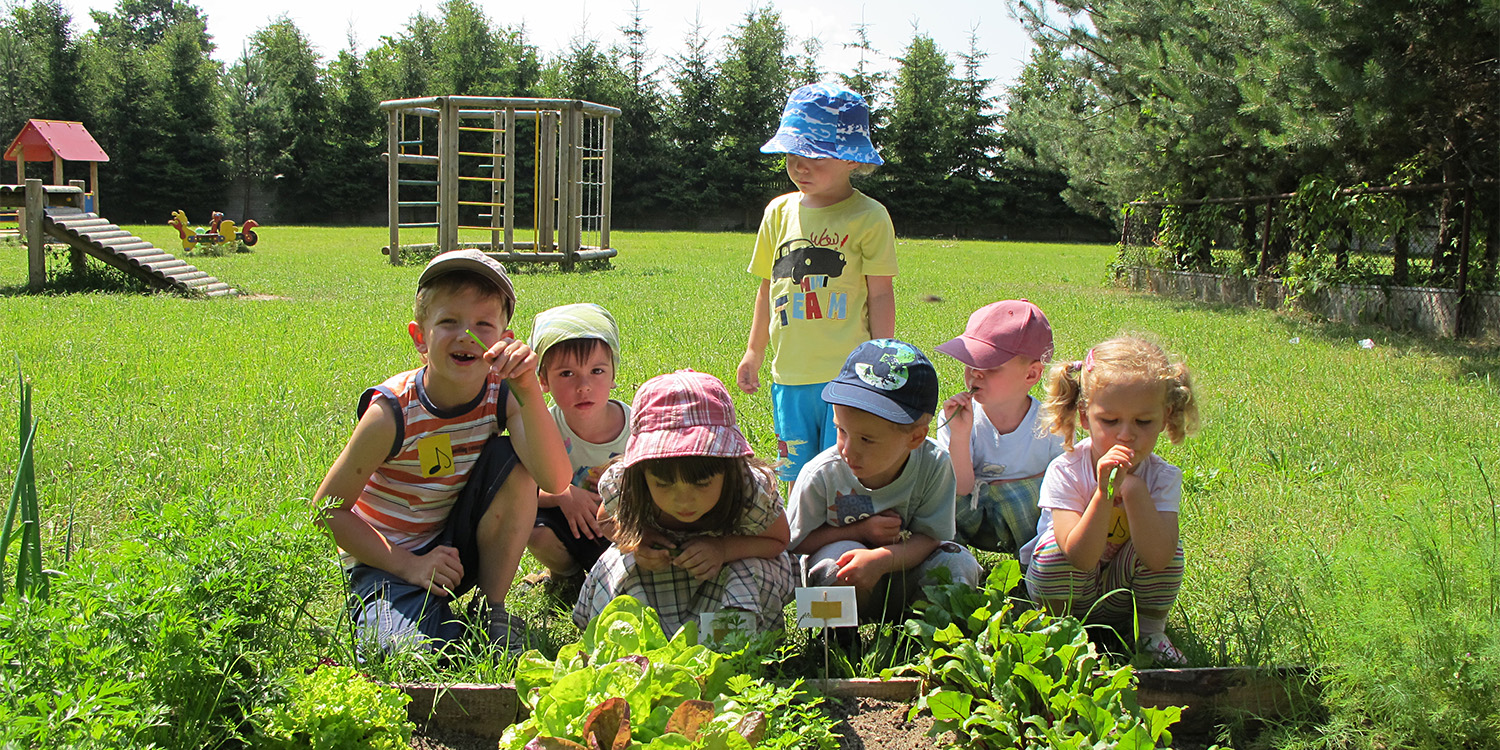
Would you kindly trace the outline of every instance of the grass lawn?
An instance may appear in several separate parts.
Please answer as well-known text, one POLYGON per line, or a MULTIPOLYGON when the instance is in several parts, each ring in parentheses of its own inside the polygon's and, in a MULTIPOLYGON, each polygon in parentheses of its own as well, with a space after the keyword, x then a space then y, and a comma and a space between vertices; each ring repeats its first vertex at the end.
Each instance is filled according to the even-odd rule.
MULTIPOLYGON (((1110 246, 907 240, 898 245, 897 335, 926 350, 961 332, 971 310, 996 299, 1028 297, 1050 316, 1060 358, 1077 359, 1094 343, 1122 332, 1145 333, 1188 362, 1196 377, 1204 427, 1181 446, 1162 445, 1161 454, 1186 472, 1181 532, 1187 553, 1187 581, 1171 622, 1178 642, 1198 665, 1300 663, 1326 670, 1337 730, 1361 737, 1372 722, 1396 737, 1422 737, 1466 716, 1495 728, 1500 679, 1500 549, 1495 488, 1500 469, 1500 355, 1496 349, 1365 328, 1321 324, 1267 311, 1203 306, 1125 292, 1108 286, 1110 246)), ((169 507, 206 502, 237 508, 307 534, 307 500, 351 432, 361 389, 418 363, 405 330, 419 266, 391 267, 381 252, 384 228, 268 227, 252 253, 190 261, 253 297, 209 301, 130 293, 25 295, 25 248, 0 245, 0 353, 35 385, 38 478, 48 567, 59 567, 70 517, 76 556, 110 548, 169 507)), ((751 235, 616 232, 620 254, 610 270, 564 275, 549 269, 512 269, 519 302, 515 330, 524 336, 536 311, 567 302, 597 301, 618 317, 624 342, 616 397, 627 400, 648 377, 683 366, 715 374, 730 384, 743 349, 756 282, 746 273, 751 235)), ((742 428, 761 456, 775 455, 768 396, 735 392, 742 428)), ((13 426, 18 386, 13 375, 0 377, 0 421, 13 426)), ((315 622, 334 627, 340 595, 334 589, 307 609, 315 622)), ((935 354, 945 396, 961 388, 959 363, 935 354)), ((0 441, 0 480, 11 486, 18 446, 0 441)), ((163 247, 175 247, 173 229, 148 225, 131 230, 163 247)), ((335 588, 331 549, 287 565, 323 565, 335 588)))

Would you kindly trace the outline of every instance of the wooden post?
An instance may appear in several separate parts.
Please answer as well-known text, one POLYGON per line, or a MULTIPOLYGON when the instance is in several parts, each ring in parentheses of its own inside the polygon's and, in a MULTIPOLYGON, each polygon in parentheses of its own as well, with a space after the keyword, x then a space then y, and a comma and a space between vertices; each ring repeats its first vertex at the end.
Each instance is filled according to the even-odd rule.
POLYGON ((53 171, 52 184, 60 186, 64 184, 63 161, 60 156, 54 154, 53 161, 53 171))
POLYGON ((1257 270, 1257 278, 1261 281, 1268 280, 1271 266, 1270 245, 1273 228, 1273 217, 1275 210, 1275 201, 1272 199, 1267 201, 1265 208, 1265 214, 1261 232, 1260 255, 1259 266, 1257 270))
POLYGON ((489 248, 493 252, 501 249, 501 234, 504 224, 502 211, 509 207, 503 205, 503 184, 498 180, 503 180, 504 163, 509 157, 504 148, 505 135, 503 132, 505 125, 504 111, 494 110, 491 117, 491 161, 489 190, 491 239, 489 248))
POLYGON ((505 110, 504 127, 504 149, 505 153, 504 168, 504 190, 503 195, 504 209, 504 252, 509 253, 514 251, 514 228, 515 214, 513 209, 515 198, 515 179, 516 175, 515 140, 516 114, 514 106, 507 106, 505 110))
POLYGON ((97 216, 102 214, 100 203, 100 195, 99 166, 98 162, 90 162, 90 180, 89 184, 92 195, 92 212, 97 216))
POLYGON ((541 113, 538 122, 538 137, 540 141, 538 184, 534 191, 537 208, 536 239, 534 250, 540 252, 553 250, 554 245, 552 232, 556 208, 554 203, 557 175, 557 156, 556 152, 558 121, 557 111, 548 110, 541 113))
POLYGON ((458 166, 459 105, 449 97, 440 97, 439 114, 439 212, 439 253, 456 249, 458 244, 458 207, 459 193, 458 166))
POLYGON ((25 223, 28 254, 28 287, 33 292, 41 291, 46 281, 45 246, 42 225, 43 212, 45 204, 45 195, 41 179, 26 179, 25 184, 25 198, 26 204, 25 223))
MULTIPOLYGON (((25 185, 26 181, 25 174, 25 148, 16 150, 16 174, 15 185, 25 185)), ((26 240, 27 223, 26 210, 23 208, 17 208, 17 228, 22 240, 26 240)))
POLYGON ((613 145, 613 115, 604 115, 604 132, 603 136, 601 192, 600 245, 601 250, 610 248, 610 219, 612 207, 612 167, 613 145))
POLYGON ((583 115, 574 102, 574 106, 564 109, 562 117, 562 143, 558 159, 561 172, 559 189, 558 224, 559 249, 562 253, 561 269, 565 271, 573 271, 579 244, 580 212, 578 203, 580 176, 579 128, 583 115))
MULTIPOLYGON (((75 247, 70 247, 70 265, 75 275, 82 275, 85 270, 85 259, 83 251, 75 247)), ((83 209, 85 185, 83 180, 71 180, 68 184, 79 189, 79 193, 75 196, 69 196, 76 202, 75 206, 81 210, 83 209)))
POLYGON ((400 160, 402 149, 400 142, 400 119, 403 115, 399 110, 393 109, 388 111, 387 132, 388 150, 387 171, 388 193, 387 205, 388 211, 388 244, 389 260, 392 265, 401 265, 399 188, 400 160))

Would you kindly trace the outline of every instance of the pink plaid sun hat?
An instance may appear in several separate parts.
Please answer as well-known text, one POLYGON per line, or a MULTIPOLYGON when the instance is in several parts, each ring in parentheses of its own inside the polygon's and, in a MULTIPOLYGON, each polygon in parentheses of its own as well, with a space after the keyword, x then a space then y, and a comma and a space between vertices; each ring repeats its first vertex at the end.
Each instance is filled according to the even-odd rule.
POLYGON ((721 382, 711 375, 685 369, 651 378, 639 388, 633 400, 629 436, 623 462, 626 467, 643 460, 689 456, 740 457, 751 455, 752 450, 737 427, 733 406, 727 391, 721 382))

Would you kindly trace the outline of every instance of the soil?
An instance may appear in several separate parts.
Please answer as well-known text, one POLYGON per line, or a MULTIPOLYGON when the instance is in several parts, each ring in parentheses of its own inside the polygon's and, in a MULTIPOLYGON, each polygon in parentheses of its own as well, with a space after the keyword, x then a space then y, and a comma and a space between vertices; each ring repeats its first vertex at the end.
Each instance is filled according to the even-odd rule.
MULTIPOLYGON (((929 750, 934 747, 953 746, 954 737, 949 733, 935 739, 926 735, 932 724, 931 716, 921 715, 907 722, 909 704, 865 698, 847 699, 825 699, 826 712, 837 721, 834 731, 842 736, 838 750, 929 750)), ((494 750, 497 741, 481 739, 467 734, 435 732, 431 734, 415 734, 410 747, 417 750, 494 750)))

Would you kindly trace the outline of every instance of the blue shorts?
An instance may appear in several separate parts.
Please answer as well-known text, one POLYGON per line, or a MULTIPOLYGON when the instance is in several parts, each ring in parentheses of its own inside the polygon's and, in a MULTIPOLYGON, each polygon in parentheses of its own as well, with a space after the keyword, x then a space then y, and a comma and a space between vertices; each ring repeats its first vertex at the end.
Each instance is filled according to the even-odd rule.
POLYGON ((785 385, 772 383, 773 416, 778 442, 778 453, 782 461, 778 469, 778 479, 789 482, 794 481, 805 463, 824 450, 835 445, 836 437, 832 406, 823 400, 822 393, 826 383, 802 385, 785 385))
MULTIPOLYGON (((427 588, 412 584, 390 572, 360 563, 345 571, 350 591, 349 613, 359 633, 362 644, 387 652, 409 648, 429 649, 461 638, 466 627, 452 614, 449 597, 434 595, 427 588)), ((480 556, 477 534, 479 523, 519 460, 508 436, 493 436, 485 444, 454 504, 443 532, 434 540, 413 554, 424 555, 440 546, 451 546, 457 549, 464 569, 464 578, 454 590, 455 596, 465 593, 477 584, 480 556)), ((529 524, 531 519, 517 519, 529 524)))

